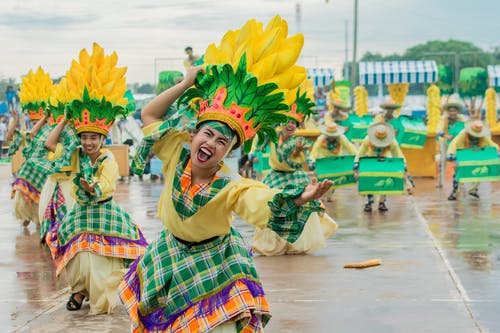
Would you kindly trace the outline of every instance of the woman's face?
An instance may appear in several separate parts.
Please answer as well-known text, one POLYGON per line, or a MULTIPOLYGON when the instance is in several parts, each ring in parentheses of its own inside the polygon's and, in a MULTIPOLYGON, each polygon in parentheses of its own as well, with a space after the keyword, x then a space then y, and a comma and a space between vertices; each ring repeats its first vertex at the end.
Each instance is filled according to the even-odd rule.
POLYGON ((84 132, 80 134, 80 138, 81 144, 86 155, 92 155, 98 153, 101 147, 103 141, 103 137, 101 134, 90 132, 84 132))
POLYGON ((224 135, 220 132, 208 126, 202 127, 193 135, 191 143, 191 159, 193 167, 202 168, 212 168, 217 167, 218 163, 223 159, 231 147, 231 141, 224 135))
POLYGON ((282 125, 282 133, 284 136, 285 137, 291 137, 294 133, 296 130, 298 126, 297 122, 294 120, 289 120, 288 123, 282 125))

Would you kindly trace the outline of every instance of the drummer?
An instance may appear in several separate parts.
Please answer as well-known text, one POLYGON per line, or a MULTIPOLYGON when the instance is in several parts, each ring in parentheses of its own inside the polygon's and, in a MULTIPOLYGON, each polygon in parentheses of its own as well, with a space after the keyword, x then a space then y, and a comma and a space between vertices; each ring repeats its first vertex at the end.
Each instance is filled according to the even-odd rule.
MULTIPOLYGON (((465 129, 460 132, 450 143, 447 150, 447 161, 454 161, 456 158, 456 153, 458 149, 470 149, 488 147, 495 147, 498 151, 499 147, 495 142, 492 141, 489 129, 481 120, 470 120, 465 123, 465 129)), ((458 190, 458 182, 456 176, 456 164, 455 166, 455 171, 453 179, 453 188, 448 200, 452 201, 456 200, 456 194, 458 190)), ((478 188, 479 183, 471 183, 471 186, 468 191, 468 194, 478 199, 479 199, 478 188)))
MULTIPOLYGON (((314 162, 319 158, 323 158, 335 156, 357 155, 357 149, 355 145, 348 140, 344 134, 345 128, 332 122, 319 127, 321 134, 315 142, 311 149, 309 156, 312 162, 314 162)), ((332 199, 334 190, 333 187, 326 193, 326 200, 331 203, 332 199)))
POLYGON ((375 116, 374 118, 374 122, 376 123, 378 122, 382 122, 391 123, 391 121, 396 119, 399 116, 394 112, 402 107, 401 106, 401 105, 396 103, 394 100, 390 99, 391 100, 388 100, 384 103, 380 105, 380 107, 383 111, 375 116))
POLYGON ((440 170, 438 180, 438 187, 442 187, 444 181, 444 177, 446 162, 445 154, 449 144, 453 138, 457 136, 460 131, 464 128, 464 124, 466 120, 465 116, 462 114, 463 106, 458 100, 449 100, 443 107, 443 114, 438 124, 437 133, 439 139, 440 155, 440 163, 439 168, 440 170))
POLYGON ((344 123, 348 118, 348 111, 351 110, 351 107, 347 106, 342 99, 338 98, 334 98, 330 103, 332 108, 331 112, 326 113, 324 117, 325 124, 329 123, 334 122, 340 125, 343 125, 343 121, 344 123))
MULTIPOLYGON (((354 161, 355 162, 354 169, 357 171, 359 164, 359 159, 363 157, 394 158, 405 158, 395 138, 395 132, 393 128, 390 124, 383 122, 378 123, 375 123, 370 126, 367 131, 367 137, 362 142, 354 161)), ((368 193, 367 198, 367 202, 364 207, 364 212, 371 212, 374 201, 374 195, 368 193)), ((383 212, 388 210, 386 203, 386 195, 380 195, 379 201, 378 210, 383 212)))

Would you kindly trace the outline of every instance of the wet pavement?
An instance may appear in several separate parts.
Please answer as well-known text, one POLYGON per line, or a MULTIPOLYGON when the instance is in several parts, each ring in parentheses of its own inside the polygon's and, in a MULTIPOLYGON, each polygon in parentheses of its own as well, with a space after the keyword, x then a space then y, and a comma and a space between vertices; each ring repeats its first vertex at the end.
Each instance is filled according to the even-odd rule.
MULTIPOLYGON (((341 227, 328 241, 328 247, 313 254, 276 257, 256 257, 255 261, 267 294, 273 316, 265 331, 278 333, 295 332, 500 332, 500 320, 496 319, 500 304, 500 184, 480 184, 480 201, 461 192, 456 202, 446 201, 450 185, 442 189, 436 189, 434 179, 416 179, 417 187, 413 196, 403 195, 388 197, 389 212, 362 212, 364 198, 352 188, 336 190, 334 202, 327 205, 328 211, 341 227), (361 270, 343 269, 345 263, 362 261, 376 258, 382 259, 382 265, 361 270)), ((129 322, 122 306, 111 315, 89 316, 87 304, 78 312, 67 312, 65 305, 69 295, 64 275, 57 281, 48 251, 39 246, 36 227, 32 225, 26 229, 14 220, 10 195, 10 164, 0 164, 0 248, 2 255, 0 259, 0 327, 2 332, 128 332, 129 322)), ((163 225, 155 218, 156 206, 162 186, 159 182, 153 183, 146 177, 142 183, 136 178, 120 183, 115 197, 141 227, 147 239, 152 240, 163 225)), ((236 226, 250 242, 253 228, 237 220, 236 226)))

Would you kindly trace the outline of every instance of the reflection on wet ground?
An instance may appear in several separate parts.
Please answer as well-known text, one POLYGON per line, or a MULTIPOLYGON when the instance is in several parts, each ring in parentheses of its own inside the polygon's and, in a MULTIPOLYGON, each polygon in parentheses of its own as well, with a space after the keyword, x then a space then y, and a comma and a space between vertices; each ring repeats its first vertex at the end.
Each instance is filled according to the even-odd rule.
MULTIPOLYGON (((388 201, 389 212, 362 212, 364 197, 358 195, 353 187, 336 191, 334 202, 327 204, 328 213, 339 223, 340 229, 328 242, 328 246, 312 255, 300 255, 281 257, 266 257, 256 256, 255 261, 267 293, 273 316, 265 332, 500 332, 500 321, 495 319, 500 305, 499 265, 500 259, 500 204, 494 199, 499 197, 499 184, 480 184, 481 200, 470 198, 464 193, 460 193, 456 202, 446 201, 449 187, 437 190, 433 179, 418 179, 414 196, 389 196, 388 201), (351 270, 342 268, 345 263, 367 260, 380 257, 383 265, 363 270, 351 270)), ((123 332, 129 329, 128 319, 122 307, 110 316, 88 316, 88 306, 75 313, 66 311, 64 307, 68 297, 64 276, 57 280, 49 253, 39 245, 35 226, 25 229, 13 219, 9 190, 10 179, 8 166, 4 164, 0 166, 0 183, 4 191, 0 192, 1 243, 0 273, 0 320, 4 331, 34 332, 123 332)), ((142 183, 136 178, 118 184, 115 198, 141 227, 147 239, 153 240, 162 226, 156 216, 156 208, 162 189, 161 182, 152 183, 146 178, 142 183)), ((254 228, 238 219, 234 224, 250 244, 254 228)))

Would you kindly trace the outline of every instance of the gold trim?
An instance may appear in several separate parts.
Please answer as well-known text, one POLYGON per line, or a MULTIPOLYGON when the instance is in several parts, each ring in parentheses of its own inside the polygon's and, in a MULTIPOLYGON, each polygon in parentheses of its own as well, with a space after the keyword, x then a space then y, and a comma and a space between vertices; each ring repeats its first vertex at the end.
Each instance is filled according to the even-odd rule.
POLYGON ((76 128, 77 135, 83 132, 91 132, 101 134, 105 136, 106 138, 108 135, 108 131, 102 128, 95 126, 89 125, 85 125, 87 126, 83 126, 76 128))
POLYGON ((245 134, 244 130, 241 125, 237 120, 230 116, 226 114, 215 112, 206 112, 201 115, 198 119, 197 125, 205 121, 212 120, 219 121, 224 123, 228 125, 231 129, 235 131, 238 138, 238 142, 235 146, 235 148, 241 145, 246 141, 245 134))

